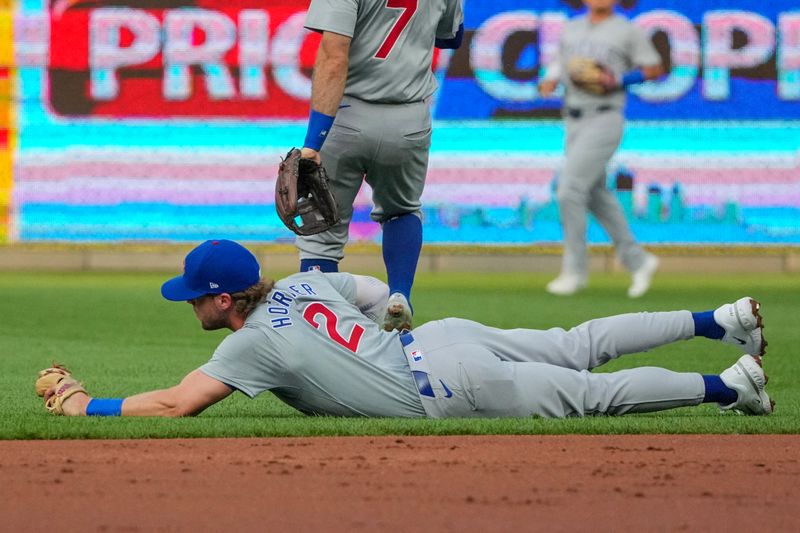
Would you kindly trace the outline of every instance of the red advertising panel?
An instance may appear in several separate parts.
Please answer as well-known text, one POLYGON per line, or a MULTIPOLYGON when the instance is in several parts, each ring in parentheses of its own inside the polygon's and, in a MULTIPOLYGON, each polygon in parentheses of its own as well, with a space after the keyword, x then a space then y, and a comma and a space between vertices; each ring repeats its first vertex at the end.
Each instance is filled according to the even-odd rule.
POLYGON ((299 118, 307 115, 310 92, 310 76, 320 36, 303 28, 307 0, 194 0, 83 1, 56 0, 51 4, 49 75, 49 103, 55 113, 67 116, 130 117, 199 117, 299 118))

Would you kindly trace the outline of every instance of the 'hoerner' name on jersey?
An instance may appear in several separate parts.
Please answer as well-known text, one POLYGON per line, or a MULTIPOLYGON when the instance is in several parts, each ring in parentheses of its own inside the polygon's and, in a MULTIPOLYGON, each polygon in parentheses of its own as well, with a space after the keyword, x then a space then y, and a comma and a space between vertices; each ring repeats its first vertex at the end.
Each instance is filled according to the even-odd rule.
POLYGON ((286 291, 274 290, 267 302, 268 306, 267 311, 270 316, 270 322, 273 329, 293 325, 292 319, 288 316, 289 312, 289 308, 296 296, 303 295, 317 295, 311 285, 306 283, 296 285, 291 285, 287 287, 293 294, 289 295, 286 291))

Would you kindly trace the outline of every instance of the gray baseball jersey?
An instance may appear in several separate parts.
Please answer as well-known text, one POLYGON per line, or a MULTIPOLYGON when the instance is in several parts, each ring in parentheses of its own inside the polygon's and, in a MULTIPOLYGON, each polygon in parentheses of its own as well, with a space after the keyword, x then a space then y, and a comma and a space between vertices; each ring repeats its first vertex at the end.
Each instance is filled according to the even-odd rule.
POLYGON ((556 417, 642 412, 701 403, 704 391, 703 377, 694 373, 678 373, 658 368, 639 368, 619 372, 593 374, 589 370, 623 354, 633 353, 694 336, 694 325, 689 311, 629 314, 590 321, 568 331, 558 328, 543 331, 523 329, 501 330, 463 319, 448 319, 425 324, 410 333, 384 332, 355 307, 355 284, 350 274, 299 273, 278 282, 263 304, 254 310, 241 329, 226 337, 200 371, 252 397, 268 389, 285 402, 304 413, 346 416, 455 417, 541 416, 556 417))
POLYGON ((568 21, 561 36, 559 51, 559 59, 562 75, 562 81, 566 86, 565 105, 572 107, 582 107, 595 105, 610 104, 621 109, 625 105, 626 91, 616 91, 606 95, 595 95, 577 88, 569 79, 567 72, 567 65, 572 57, 587 57, 607 66, 619 77, 632 69, 660 64, 661 60, 651 41, 640 28, 621 15, 615 14, 598 23, 592 23, 586 15, 577 17, 568 21))
POLYGON ((460 0, 312 0, 305 21, 306 28, 318 31, 328 31, 352 37, 345 94, 370 102, 389 103, 406 103, 424 100, 433 94, 437 84, 431 70, 435 38, 449 39, 454 37, 463 18, 460 0))
POLYGON ((208 363, 201 367, 202 372, 252 397, 268 389, 286 403, 304 413, 346 416, 425 416, 397 334, 386 333, 361 313, 355 305, 355 283, 349 274, 323 274, 319 272, 298 273, 277 282, 266 300, 249 315, 243 327, 224 339, 208 363))

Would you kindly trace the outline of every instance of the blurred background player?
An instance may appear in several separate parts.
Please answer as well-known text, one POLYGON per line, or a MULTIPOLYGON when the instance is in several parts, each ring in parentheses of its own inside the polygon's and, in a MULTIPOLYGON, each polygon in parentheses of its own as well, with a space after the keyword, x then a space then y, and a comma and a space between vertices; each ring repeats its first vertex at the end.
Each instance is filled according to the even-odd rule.
POLYGON ((617 0, 584 0, 588 12, 569 21, 565 26, 559 45, 558 63, 551 68, 539 87, 543 97, 551 96, 560 81, 565 87, 563 111, 566 131, 565 164, 558 181, 557 195, 564 238, 564 249, 560 275, 546 286, 551 294, 570 295, 587 286, 588 264, 586 237, 588 212, 592 213, 613 241, 617 255, 625 268, 633 274, 628 296, 636 299, 646 293, 659 263, 657 257, 645 251, 636 243, 617 198, 606 186, 606 166, 621 142, 627 87, 660 77, 664 72, 661 58, 650 41, 638 27, 613 10, 617 0), (608 69, 599 81, 602 90, 590 91, 576 85, 570 77, 570 64, 585 57, 608 69))
POLYGON ((421 197, 426 176, 431 135, 430 99, 436 88, 432 65, 435 48, 459 48, 463 34, 463 16, 460 0, 312 0, 305 23, 306 28, 322 33, 313 73, 311 111, 302 157, 319 161, 328 172, 342 222, 325 232, 297 239, 302 271, 313 270, 335 273, 344 254, 355 199, 364 179, 373 190, 371 218, 382 225, 382 250, 391 294, 384 318, 384 329, 411 329, 412 322, 411 290, 422 244, 421 197))

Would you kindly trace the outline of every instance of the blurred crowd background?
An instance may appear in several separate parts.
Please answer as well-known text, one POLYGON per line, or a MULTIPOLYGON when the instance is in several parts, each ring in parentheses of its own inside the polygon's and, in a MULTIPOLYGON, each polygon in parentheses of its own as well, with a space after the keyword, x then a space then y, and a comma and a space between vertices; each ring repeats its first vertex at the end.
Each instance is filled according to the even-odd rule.
MULTIPOLYGON (((307 0, 7 0, 0 4, 0 241, 8 243, 193 242, 216 236, 257 243, 291 242, 292 236, 274 213, 274 181, 281 155, 303 141, 310 94, 310 74, 319 37, 302 28, 307 0)), ((670 69, 668 77, 632 89, 626 114, 628 121, 623 144, 608 169, 608 184, 620 197, 637 238, 646 245, 800 245, 800 13, 794 0, 625 1, 618 8, 649 33, 670 69)), ((485 246, 559 243, 562 238, 553 189, 564 154, 559 94, 542 99, 536 85, 552 59, 563 23, 578 11, 578 2, 554 0, 465 0, 465 44, 458 51, 438 51, 434 66, 440 86, 433 103, 435 122, 430 168, 423 200, 425 244, 485 246)), ((365 186, 358 198, 351 239, 370 243, 380 238, 379 228, 369 220, 370 193, 365 186)), ((607 243, 606 235, 593 223, 589 231, 590 244, 607 243)))

